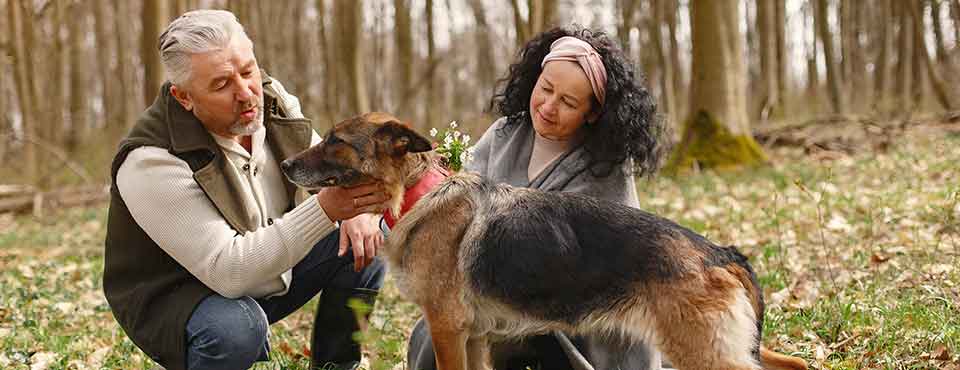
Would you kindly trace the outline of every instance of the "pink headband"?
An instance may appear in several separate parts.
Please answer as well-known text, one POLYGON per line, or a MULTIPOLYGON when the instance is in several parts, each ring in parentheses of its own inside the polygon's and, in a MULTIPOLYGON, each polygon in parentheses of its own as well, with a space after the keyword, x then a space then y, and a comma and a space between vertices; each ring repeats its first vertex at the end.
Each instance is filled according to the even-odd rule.
POLYGON ((541 68, 549 61, 557 60, 577 62, 581 67, 585 73, 591 85, 591 87, 601 106, 605 103, 605 90, 607 78, 606 71, 600 56, 590 44, 580 39, 570 36, 565 36, 558 39, 551 44, 550 51, 544 58, 541 64, 541 68))

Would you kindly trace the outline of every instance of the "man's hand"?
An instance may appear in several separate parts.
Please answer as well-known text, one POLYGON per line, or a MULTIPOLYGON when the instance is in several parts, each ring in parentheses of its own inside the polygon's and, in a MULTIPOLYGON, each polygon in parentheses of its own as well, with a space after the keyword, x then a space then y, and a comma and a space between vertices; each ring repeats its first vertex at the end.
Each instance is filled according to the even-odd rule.
POLYGON ((341 222, 338 256, 342 256, 346 254, 348 247, 352 246, 355 267, 355 271, 358 272, 371 263, 376 255, 378 250, 383 245, 383 234, 379 226, 381 216, 377 214, 365 213, 341 222))
POLYGON ((316 195, 317 200, 329 219, 333 221, 339 221, 351 218, 362 213, 382 213, 385 208, 384 202, 388 200, 388 196, 384 190, 382 184, 367 184, 349 188, 341 187, 329 187, 321 189, 316 195))

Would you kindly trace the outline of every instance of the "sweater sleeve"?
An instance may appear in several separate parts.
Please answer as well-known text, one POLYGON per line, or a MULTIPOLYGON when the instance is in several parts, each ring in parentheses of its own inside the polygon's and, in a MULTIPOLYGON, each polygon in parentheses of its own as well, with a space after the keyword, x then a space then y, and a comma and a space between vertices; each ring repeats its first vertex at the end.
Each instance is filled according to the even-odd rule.
POLYGON ((138 225, 168 254, 210 288, 225 297, 232 298, 248 295, 256 297, 267 295, 283 288, 280 275, 291 268, 307 254, 314 245, 336 228, 314 197, 307 199, 269 226, 240 235, 229 225, 193 178, 193 173, 186 162, 158 147, 141 147, 130 152, 118 172, 116 181, 120 194, 138 225))

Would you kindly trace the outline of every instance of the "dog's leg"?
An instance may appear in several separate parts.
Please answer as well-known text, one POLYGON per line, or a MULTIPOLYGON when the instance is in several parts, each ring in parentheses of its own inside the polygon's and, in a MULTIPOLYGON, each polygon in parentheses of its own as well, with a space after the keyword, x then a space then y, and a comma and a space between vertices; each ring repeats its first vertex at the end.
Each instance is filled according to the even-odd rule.
POLYGON ((467 370, 467 340, 468 336, 464 326, 462 314, 458 315, 450 310, 439 310, 426 308, 424 311, 431 334, 438 370, 467 370))
POLYGON ((469 370, 487 370, 492 369, 490 362, 490 348, 489 343, 486 337, 472 337, 466 342, 467 361, 469 370))

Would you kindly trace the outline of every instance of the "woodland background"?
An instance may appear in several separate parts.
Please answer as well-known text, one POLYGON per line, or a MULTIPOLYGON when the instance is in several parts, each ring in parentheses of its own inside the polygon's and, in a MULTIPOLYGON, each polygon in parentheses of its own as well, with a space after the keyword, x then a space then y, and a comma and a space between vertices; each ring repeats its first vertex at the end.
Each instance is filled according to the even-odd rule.
MULTIPOLYGON (((424 133, 454 120, 476 138, 497 118, 486 109, 490 98, 522 43, 541 30, 574 22, 603 30, 618 39, 641 71, 672 133, 667 139, 673 150, 662 173, 637 183, 642 208, 674 220, 723 245, 738 245, 757 270, 767 303, 764 345, 805 359, 816 369, 960 369, 960 166, 960 42, 960 0, 324 0, 302 1, 202 0, 0 0, 0 249, 0 369, 150 369, 153 365, 118 328, 102 295, 103 247, 109 163, 118 143, 141 111, 153 100, 163 79, 156 47, 158 33, 174 16, 193 8, 225 8, 235 12, 253 40, 260 65, 298 97, 318 132, 362 111, 380 110, 394 113, 424 133)), ((365 336, 366 369, 403 369, 406 338, 419 310, 401 298, 389 277, 365 336)), ((272 360, 256 369, 304 369, 314 303, 271 327, 272 360)))

